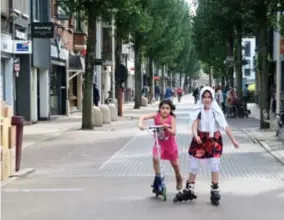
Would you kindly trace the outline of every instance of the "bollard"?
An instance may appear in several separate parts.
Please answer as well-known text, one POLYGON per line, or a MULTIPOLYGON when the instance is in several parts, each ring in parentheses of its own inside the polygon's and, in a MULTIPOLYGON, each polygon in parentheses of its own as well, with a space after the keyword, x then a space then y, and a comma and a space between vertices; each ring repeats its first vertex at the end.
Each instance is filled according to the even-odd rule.
POLYGON ((148 103, 148 99, 146 97, 142 97, 142 101, 141 105, 144 107, 147 107, 148 103))
POLYGON ((99 107, 95 106, 93 106, 92 117, 93 121, 93 125, 96 127, 101 127, 103 124, 102 113, 99 107))
POLYGON ((118 115, 117 106, 115 104, 111 103, 112 104, 108 104, 108 107, 110 111, 111 115, 111 121, 117 121, 118 119, 118 115))
POLYGON ((20 116, 13 116, 11 122, 12 125, 15 126, 16 126, 16 163, 15 168, 16 172, 20 170, 21 162, 22 151, 23 133, 24 122, 24 118, 20 116))
POLYGON ((109 107, 106 105, 100 105, 99 107, 101 111, 102 115, 102 120, 103 124, 109 124, 111 121, 111 115, 109 107))

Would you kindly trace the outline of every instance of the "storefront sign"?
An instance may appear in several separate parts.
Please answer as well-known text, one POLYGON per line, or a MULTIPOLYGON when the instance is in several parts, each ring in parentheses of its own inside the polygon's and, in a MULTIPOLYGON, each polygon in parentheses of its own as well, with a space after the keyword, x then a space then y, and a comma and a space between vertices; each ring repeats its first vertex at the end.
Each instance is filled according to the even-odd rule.
POLYGON ((0 43, 1 47, 0 45, 1 49, 0 47, 1 52, 9 53, 13 53, 13 42, 10 35, 2 34, 1 35, 1 45, 0 43))
POLYGON ((54 36, 54 24, 51 22, 33 22, 31 26, 31 31, 33 39, 34 38, 53 38, 54 36))
POLYGON ((31 54, 32 52, 32 48, 31 41, 26 41, 16 40, 18 41, 14 41, 14 53, 17 54, 31 54))

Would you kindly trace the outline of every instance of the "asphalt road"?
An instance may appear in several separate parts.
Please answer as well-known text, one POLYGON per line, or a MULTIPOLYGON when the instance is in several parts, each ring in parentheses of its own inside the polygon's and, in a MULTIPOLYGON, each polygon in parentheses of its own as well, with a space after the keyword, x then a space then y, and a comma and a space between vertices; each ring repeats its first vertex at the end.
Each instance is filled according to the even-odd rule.
MULTIPOLYGON (((24 178, 16 180, 2 189, 2 220, 68 220, 88 219, 103 220, 110 220, 114 219, 129 220, 159 219, 168 220, 177 219, 206 220, 249 220, 253 219, 262 220, 283 220, 284 212, 284 167, 258 145, 253 143, 241 130, 242 127, 257 127, 259 122, 255 119, 237 119, 229 121, 242 148, 235 150, 227 137, 223 138, 225 142, 225 150, 221 166, 221 175, 220 187, 222 198, 220 207, 214 207, 209 203, 210 181, 210 175, 205 165, 201 167, 200 175, 196 184, 197 201, 179 204, 173 204, 172 199, 176 193, 173 173, 168 163, 163 163, 168 190, 168 202, 153 197, 150 186, 153 179, 151 156, 152 137, 146 132, 139 132, 135 129, 136 121, 129 121, 122 124, 116 129, 108 132, 86 131, 69 131, 60 136, 34 147, 25 150, 24 159, 24 167, 36 167, 36 172, 24 178)), ((180 153, 180 163, 185 179, 187 175, 188 160, 187 151, 190 140, 187 122, 187 109, 192 100, 185 98, 182 103, 177 105, 178 141, 180 153)))

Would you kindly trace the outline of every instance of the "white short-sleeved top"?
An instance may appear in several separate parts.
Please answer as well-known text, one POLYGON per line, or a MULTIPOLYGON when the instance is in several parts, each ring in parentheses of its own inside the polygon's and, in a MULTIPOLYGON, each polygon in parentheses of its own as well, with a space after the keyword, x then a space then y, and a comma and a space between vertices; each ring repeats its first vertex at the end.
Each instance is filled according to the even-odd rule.
MULTIPOLYGON (((204 123, 199 122, 199 124, 198 129, 203 132, 210 132, 210 124, 209 122, 211 121, 209 111, 204 111, 201 117, 201 113, 199 113, 198 118, 200 121, 202 116, 202 120, 203 120, 206 122, 204 123)), ((218 131, 219 126, 218 125, 218 124, 215 119, 214 122, 214 129, 215 127, 214 132, 218 131)))

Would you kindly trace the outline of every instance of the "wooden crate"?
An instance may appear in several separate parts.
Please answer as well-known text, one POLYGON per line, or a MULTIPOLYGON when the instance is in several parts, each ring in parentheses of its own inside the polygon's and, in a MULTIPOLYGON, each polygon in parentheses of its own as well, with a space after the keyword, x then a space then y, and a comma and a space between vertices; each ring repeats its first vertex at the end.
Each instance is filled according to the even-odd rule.
POLYGON ((15 148, 16 146, 16 126, 10 126, 9 129, 9 146, 7 147, 11 148, 15 148))
POLYGON ((3 110, 4 118, 11 118, 13 115, 13 110, 11 106, 5 105, 3 110))
POLYGON ((9 151, 10 151, 11 159, 11 167, 10 174, 9 176, 13 175, 15 173, 16 169, 16 148, 10 148, 9 151))
POLYGON ((2 161, 2 180, 5 180, 9 178, 11 174, 11 164, 12 166, 11 158, 12 160, 11 155, 11 151, 6 149, 3 149, 2 156, 3 160, 2 161))
POLYGON ((11 118, 3 118, 2 121, 3 121, 2 126, 2 145, 3 149, 8 149, 9 147, 9 127, 11 127, 11 118))
POLYGON ((4 112, 5 102, 2 100, 0 100, 0 119, 4 117, 4 112))

